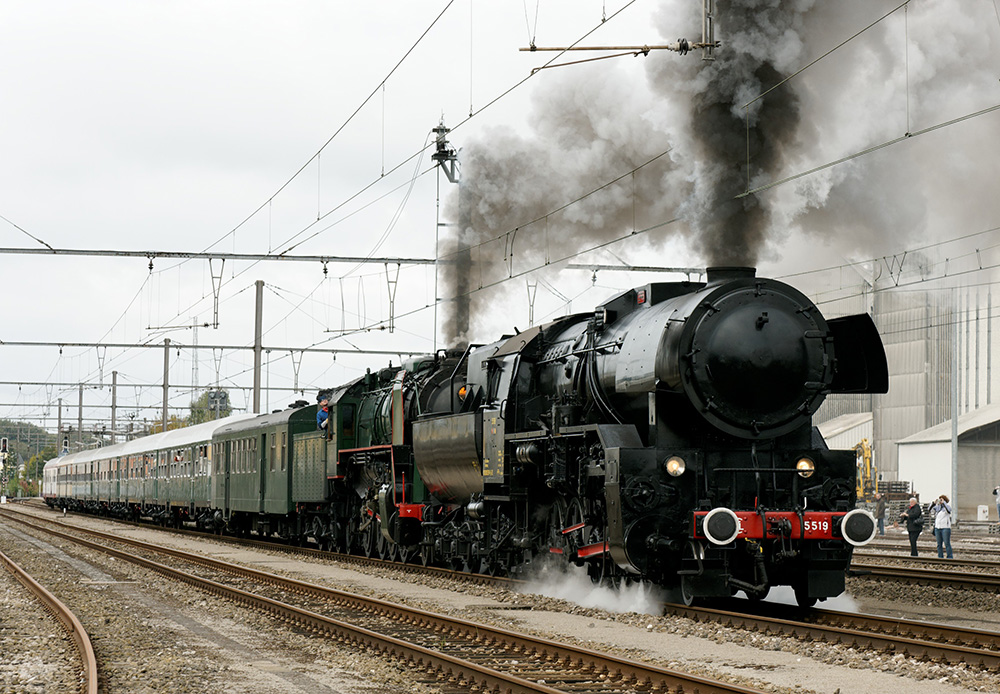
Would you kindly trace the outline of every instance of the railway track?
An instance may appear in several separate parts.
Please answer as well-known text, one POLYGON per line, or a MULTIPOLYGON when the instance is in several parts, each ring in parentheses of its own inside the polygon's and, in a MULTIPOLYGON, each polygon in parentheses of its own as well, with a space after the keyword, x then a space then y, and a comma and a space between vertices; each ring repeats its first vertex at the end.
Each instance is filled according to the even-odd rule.
MULTIPOLYGON (((1000 670, 1000 633, 870 615, 858 615, 817 609, 809 611, 768 603, 756 608, 751 604, 741 601, 731 609, 664 605, 665 613, 760 633, 779 634, 794 638, 846 644, 854 647, 938 662, 961 663, 996 672, 1000 670)), ((953 571, 948 572, 901 567, 865 566, 860 567, 876 577, 924 581, 948 581, 967 585, 971 582, 984 589, 1000 583, 1000 576, 976 576, 953 571)), ((224 538, 227 542, 331 559, 334 555, 326 552, 247 539, 224 538)), ((431 569, 433 574, 514 588, 518 581, 490 576, 474 576, 444 569, 431 569)), ((336 559, 365 564, 378 565, 386 562, 349 555, 336 555, 336 559)), ((395 564, 396 568, 417 573, 428 572, 428 566, 395 564)), ((203 537, 202 533, 191 533, 203 537)))
POLYGON ((74 613, 5 554, 0 551, 0 561, 13 575, 39 602, 67 632, 74 646, 74 650, 80 663, 79 693, 84 694, 96 694, 99 690, 98 668, 95 652, 88 634, 74 613))
MULTIPOLYGON (((921 585, 949 586, 968 590, 987 591, 997 591, 1000 587, 1000 574, 976 573, 954 569, 941 569, 918 566, 894 566, 878 564, 852 563, 851 569, 857 577, 905 581, 921 585)), ((951 559, 951 567, 956 564, 951 559)))
MULTIPOLYGON (((981 555, 987 557, 995 557, 1000 561, 1000 547, 992 543, 987 543, 971 546, 964 542, 960 544, 953 534, 952 538, 953 552, 957 554, 968 555, 981 555)), ((890 551, 904 553, 907 557, 911 551, 908 543, 898 543, 883 541, 877 541, 868 545, 860 553, 882 552, 890 551)), ((918 549, 921 558, 933 558, 936 554, 936 542, 932 539, 927 542, 918 542, 918 549)), ((856 549, 855 556, 859 553, 856 549)), ((932 534, 926 533, 932 538, 932 534)))
POLYGON ((964 663, 974 667, 996 672, 1000 671, 1000 633, 901 619, 824 610, 804 611, 798 608, 773 604, 761 604, 756 608, 749 608, 744 603, 732 610, 665 604, 665 613, 684 617, 700 622, 709 622, 755 632, 784 635, 789 637, 850 645, 855 648, 955 664, 964 663))
POLYGON ((921 556, 917 557, 890 555, 873 552, 861 552, 855 551, 853 555, 852 569, 859 569, 866 566, 865 561, 870 560, 902 562, 904 565, 917 563, 924 566, 951 568, 959 567, 963 569, 968 568, 982 569, 984 572, 993 571, 1000 574, 1000 561, 990 560, 951 559, 921 556))
MULTIPOLYGON (((296 627, 401 661, 422 680, 435 682, 447 691, 534 692, 553 694, 560 692, 630 692, 634 691, 754 694, 757 690, 658 667, 586 649, 339 591, 197 555, 77 527, 71 533, 33 523, 12 514, 4 515, 26 526, 115 556, 180 581, 288 621, 296 627), (102 544, 109 542, 207 569, 211 578, 102 544), (297 605, 285 602, 294 594, 297 605), (94 540, 84 539, 75 533, 91 536, 94 540)), ((45 520, 45 526, 60 525, 45 520)))

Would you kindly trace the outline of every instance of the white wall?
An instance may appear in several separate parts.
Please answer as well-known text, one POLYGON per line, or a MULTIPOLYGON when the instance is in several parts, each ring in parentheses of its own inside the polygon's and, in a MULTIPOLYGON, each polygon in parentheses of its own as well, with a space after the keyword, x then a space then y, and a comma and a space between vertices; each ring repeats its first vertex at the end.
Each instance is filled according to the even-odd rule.
POLYGON ((911 481, 911 490, 920 494, 921 504, 934 500, 941 492, 948 493, 951 488, 951 443, 946 441, 939 442, 904 444, 898 444, 898 479, 902 481, 911 481))

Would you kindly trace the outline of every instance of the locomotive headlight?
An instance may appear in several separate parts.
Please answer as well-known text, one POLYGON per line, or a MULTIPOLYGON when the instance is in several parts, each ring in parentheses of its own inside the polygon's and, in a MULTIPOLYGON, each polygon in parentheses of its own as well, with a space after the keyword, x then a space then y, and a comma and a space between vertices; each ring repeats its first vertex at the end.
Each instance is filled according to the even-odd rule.
POLYGON ((803 457, 797 461, 796 466, 799 475, 804 478, 810 477, 815 472, 815 464, 811 459, 803 457))
POLYGON ((667 473, 673 477, 678 477, 684 473, 686 469, 686 464, 683 458, 676 456, 671 456, 665 461, 664 466, 667 473))

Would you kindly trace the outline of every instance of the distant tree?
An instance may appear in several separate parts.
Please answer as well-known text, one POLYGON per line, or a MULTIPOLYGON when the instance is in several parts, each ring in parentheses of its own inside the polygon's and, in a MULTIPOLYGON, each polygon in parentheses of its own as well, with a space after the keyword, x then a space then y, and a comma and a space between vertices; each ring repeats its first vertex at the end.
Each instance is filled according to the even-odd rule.
POLYGON ((203 392, 190 403, 191 412, 187 419, 187 425, 198 424, 228 416, 232 413, 228 391, 224 389, 211 389, 203 392))
POLYGON ((7 491, 9 495, 16 496, 18 491, 25 497, 37 496, 41 495, 41 482, 42 474, 45 464, 58 456, 59 448, 53 444, 41 450, 27 461, 16 476, 12 480, 7 491))
POLYGON ((43 449, 29 459, 25 469, 25 475, 28 479, 41 477, 45 465, 48 461, 57 457, 59 453, 59 449, 57 445, 53 444, 43 449))
POLYGON ((23 459, 28 459, 37 454, 43 449, 49 446, 54 445, 57 437, 42 428, 26 422, 0 418, 0 437, 8 438, 8 450, 15 459, 19 454, 23 459))
MULTIPOLYGON (((169 415, 166 430, 169 431, 179 429, 188 426, 188 420, 185 418, 181 418, 176 415, 169 415)), ((161 433, 164 429, 162 421, 153 422, 149 427, 149 434, 161 433)))

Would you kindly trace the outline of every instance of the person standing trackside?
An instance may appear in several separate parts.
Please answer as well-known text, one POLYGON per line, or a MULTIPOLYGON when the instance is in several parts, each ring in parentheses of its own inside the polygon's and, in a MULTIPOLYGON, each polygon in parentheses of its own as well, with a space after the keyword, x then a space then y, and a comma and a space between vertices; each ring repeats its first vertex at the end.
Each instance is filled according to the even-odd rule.
POLYGON ((1000 520, 1000 493, 1000 484, 994 488, 992 493, 996 498, 996 504, 998 515, 998 520, 1000 520))
POLYGON ((878 535, 885 536, 885 524, 886 502, 885 498, 880 492, 876 492, 875 497, 876 502, 875 517, 877 521, 878 535))
POLYGON ((917 539, 923 527, 923 520, 921 508, 915 496, 909 499, 909 508, 900 515, 900 520, 905 520, 908 533, 911 550, 911 556, 915 557, 918 556, 917 547, 917 539))
POLYGON ((937 543, 937 557, 943 558, 943 548, 947 549, 947 558, 953 558, 952 548, 950 540, 952 523, 951 510, 948 497, 942 494, 936 501, 935 505, 932 507, 931 512, 934 517, 934 532, 937 543))

